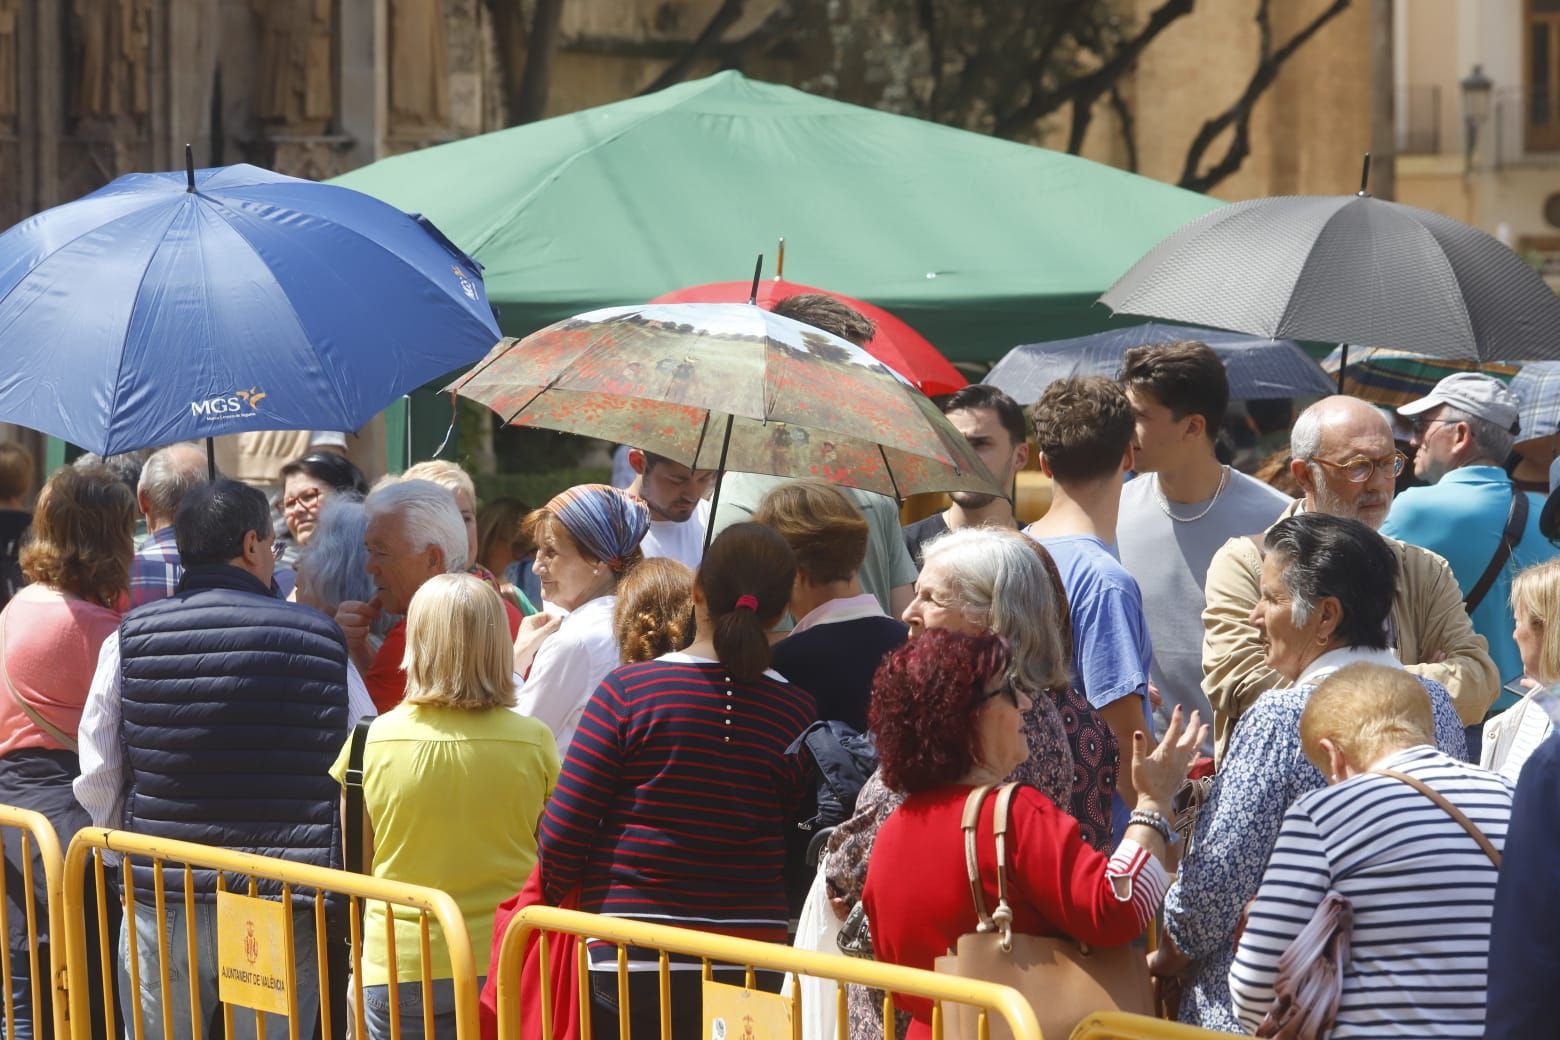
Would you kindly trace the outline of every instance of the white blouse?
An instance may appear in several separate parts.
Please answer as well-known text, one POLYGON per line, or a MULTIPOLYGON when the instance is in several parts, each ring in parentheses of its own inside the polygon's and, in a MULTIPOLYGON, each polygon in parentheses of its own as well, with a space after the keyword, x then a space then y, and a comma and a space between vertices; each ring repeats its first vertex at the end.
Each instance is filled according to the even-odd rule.
POLYGON ((589 601, 564 616, 560 626, 538 649, 528 674, 518 686, 515 712, 541 720, 554 734, 560 759, 565 754, 589 700, 604 677, 621 663, 613 622, 616 595, 605 595, 589 601))

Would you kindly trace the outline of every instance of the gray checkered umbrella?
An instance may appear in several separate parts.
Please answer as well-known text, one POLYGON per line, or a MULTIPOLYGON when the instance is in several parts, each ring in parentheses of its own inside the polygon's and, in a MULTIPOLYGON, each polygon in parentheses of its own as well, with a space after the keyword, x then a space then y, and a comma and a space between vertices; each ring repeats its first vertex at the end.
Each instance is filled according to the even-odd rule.
POLYGON ((1511 380, 1510 387, 1520 398, 1521 408, 1519 415, 1519 441, 1535 440, 1560 433, 1560 362, 1533 362, 1525 365, 1511 380))
POLYGON ((1314 360, 1292 341, 1272 341, 1261 337, 1153 322, 1082 337, 1016 347, 999 361, 982 381, 1003 390, 1021 404, 1034 403, 1053 380, 1076 376, 1099 375, 1115 379, 1127 350, 1133 347, 1194 339, 1206 343, 1224 362, 1232 399, 1268 399, 1331 394, 1334 385, 1314 360))
POLYGON ((1560 360, 1560 298, 1511 250, 1483 232, 1439 214, 1362 195, 1330 197, 1299 196, 1261 199, 1224 206, 1184 226, 1151 250, 1099 299, 1115 311, 1242 331, 1267 337, 1395 347, 1433 356, 1479 360, 1560 360))

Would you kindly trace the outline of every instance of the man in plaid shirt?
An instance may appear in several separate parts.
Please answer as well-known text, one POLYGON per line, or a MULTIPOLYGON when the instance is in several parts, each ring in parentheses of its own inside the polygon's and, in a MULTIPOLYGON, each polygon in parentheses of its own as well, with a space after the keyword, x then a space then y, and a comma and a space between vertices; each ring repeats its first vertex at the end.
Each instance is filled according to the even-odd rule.
POLYGON ((129 595, 132 609, 175 594, 183 572, 176 541, 174 518, 186 494, 207 481, 208 465, 206 453, 194 443, 180 443, 163 448, 152 454, 142 470, 137 491, 138 504, 146 518, 149 533, 138 548, 131 565, 129 595))

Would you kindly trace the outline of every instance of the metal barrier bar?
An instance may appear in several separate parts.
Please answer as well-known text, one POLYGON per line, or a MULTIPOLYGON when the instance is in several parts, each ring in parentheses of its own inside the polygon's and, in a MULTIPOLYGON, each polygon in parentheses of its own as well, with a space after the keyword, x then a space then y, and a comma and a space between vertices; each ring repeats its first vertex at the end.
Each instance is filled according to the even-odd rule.
MULTIPOLYGON (((501 940, 497 986, 499 1040, 517 1040, 521 1035, 519 987, 523 949, 533 931, 560 933, 579 937, 578 961, 580 978, 581 1036, 590 1036, 590 989, 586 937, 618 945, 619 1011, 622 1035, 628 1036, 627 947, 659 951, 662 1040, 671 1040, 667 954, 702 958, 704 980, 712 978, 712 961, 743 968, 751 988, 756 970, 787 973, 836 982, 838 1008, 837 1036, 845 1037, 844 984, 855 984, 881 989, 885 994, 886 1026, 893 1028, 893 992, 933 1000, 938 1010, 944 1002, 978 1008, 978 1036, 985 1040, 993 1014, 1005 1024, 1015 1040, 1042 1040, 1035 1013, 1023 995, 1012 988, 978 980, 670 926, 535 905, 522 910, 508 925, 501 940)), ((542 955, 539 984, 545 1040, 551 1040, 554 1015, 551 1008, 550 961, 542 955)), ((941 1040, 945 1016, 934 1011, 933 1040, 941 1040)), ((794 1036, 800 1038, 799 998, 792 998, 794 1036)))
MULTIPOLYGON (((101 912, 106 894, 104 859, 109 852, 122 857, 131 989, 121 999, 135 1006, 133 1036, 144 1040, 141 1018, 139 946, 136 925, 132 864, 153 870, 152 894, 155 904, 160 977, 148 976, 154 988, 160 981, 164 1009, 161 1036, 172 1033, 168 957, 175 945, 167 933, 166 907, 182 905, 185 914, 191 1022, 195 1036, 204 1033, 204 1017, 197 990, 197 945, 195 937, 195 870, 216 871, 216 891, 229 892, 228 876, 247 879, 240 891, 256 894, 260 880, 279 886, 282 907, 282 957, 291 1012, 288 1016, 288 1040, 312 1033, 313 1023, 297 1021, 297 941, 294 935, 294 914, 313 916, 322 1035, 330 1035, 330 992, 347 981, 329 978, 325 897, 344 897, 352 945, 353 980, 350 1006, 358 1040, 368 1038, 363 1001, 362 902, 385 904, 392 1039, 400 1036, 395 965, 397 909, 403 922, 417 921, 423 969, 424 1028, 432 1031, 430 919, 438 925, 450 959, 457 1040, 476 1040, 479 1034, 475 961, 465 921, 453 898, 442 891, 289 861, 128 832, 91 828, 79 831, 59 865, 57 841, 53 886, 64 898, 50 901, 50 913, 65 941, 69 978, 82 978, 87 959, 84 895, 88 876, 95 878, 101 912), (183 868, 182 901, 174 900, 164 890, 183 868)), ((58 1037, 89 1040, 92 1032, 85 984, 61 992, 58 1037)), ((226 1035, 235 1039, 231 1004, 220 1004, 226 1035)), ((266 1012, 253 1011, 257 1038, 265 1036, 266 1012)), ((111 970, 107 950, 114 937, 104 935, 101 955, 105 973, 111 970)), ((0 807, 0 827, 6 823, 5 807, 0 807)), ((59 972, 61 988, 67 972, 59 972)))
MULTIPOLYGON (((67 1034, 67 978, 62 941, 66 933, 62 887, 64 874, 62 851, 52 824, 39 812, 0 804, 0 857, 9 852, 5 831, 17 831, 22 880, 22 896, 28 941, 27 965, 29 972, 33 1036, 45 1035, 43 1015, 49 1014, 54 1036, 62 1040, 67 1034), (44 886, 43 900, 48 931, 48 963, 44 963, 38 929, 35 868, 41 868, 44 886)), ((9 947, 10 909, 4 871, 0 869, 0 984, 4 989, 3 1005, 5 1036, 15 1036, 16 1011, 11 983, 14 969, 9 947)))
POLYGON ((1221 1037, 1228 1038, 1227 1034, 1150 1017, 1120 1012, 1097 1012, 1084 1019, 1073 1031, 1069 1040, 1204 1040, 1221 1037))

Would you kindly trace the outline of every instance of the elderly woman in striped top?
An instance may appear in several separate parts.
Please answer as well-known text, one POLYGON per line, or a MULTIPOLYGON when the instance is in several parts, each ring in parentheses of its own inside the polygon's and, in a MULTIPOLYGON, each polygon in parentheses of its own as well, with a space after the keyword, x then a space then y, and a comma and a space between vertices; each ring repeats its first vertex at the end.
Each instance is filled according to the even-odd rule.
MULTIPOLYGON (((1274 1025, 1288 1009, 1275 993, 1280 957, 1331 895, 1341 896, 1352 907, 1352 952, 1344 968, 1332 1037, 1480 1037, 1484 1035, 1488 949, 1500 850, 1504 849, 1514 787, 1501 776, 1454 759, 1434 747, 1435 723, 1423 686, 1405 671, 1362 663, 1342 668, 1315 689, 1300 718, 1300 737, 1305 757, 1332 785, 1301 796, 1286 813, 1228 976, 1234 1011, 1246 1029, 1256 1030, 1271 1013, 1274 1025)), ((1296 1014, 1318 1013, 1328 994, 1289 993, 1296 1014)))

